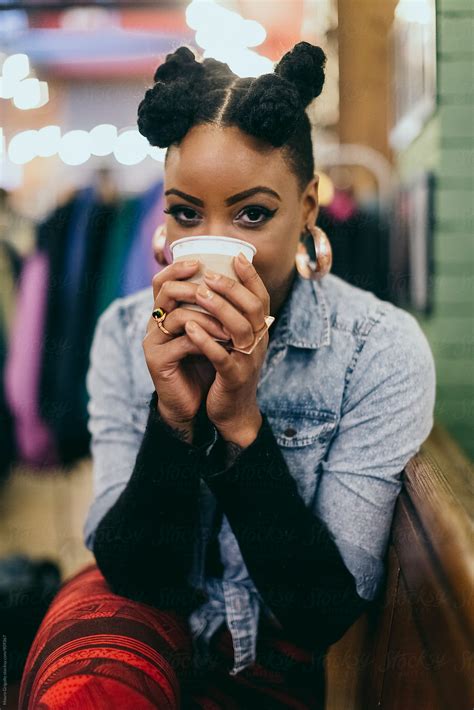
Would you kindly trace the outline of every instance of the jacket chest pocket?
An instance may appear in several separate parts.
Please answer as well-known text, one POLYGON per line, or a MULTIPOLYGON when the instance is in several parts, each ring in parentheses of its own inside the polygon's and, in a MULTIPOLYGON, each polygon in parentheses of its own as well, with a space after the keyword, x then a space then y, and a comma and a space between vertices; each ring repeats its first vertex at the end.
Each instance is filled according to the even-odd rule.
POLYGON ((296 483, 298 491, 306 505, 311 505, 315 496, 319 479, 320 463, 324 458, 336 429, 336 416, 330 412, 307 412, 295 413, 292 409, 291 413, 279 410, 270 410, 266 415, 289 471, 296 483))
POLYGON ((265 412, 277 442, 281 447, 296 448, 311 446, 316 447, 325 447, 331 438, 336 426, 336 415, 331 412, 318 410, 308 410, 301 412, 278 410, 271 409, 265 412))

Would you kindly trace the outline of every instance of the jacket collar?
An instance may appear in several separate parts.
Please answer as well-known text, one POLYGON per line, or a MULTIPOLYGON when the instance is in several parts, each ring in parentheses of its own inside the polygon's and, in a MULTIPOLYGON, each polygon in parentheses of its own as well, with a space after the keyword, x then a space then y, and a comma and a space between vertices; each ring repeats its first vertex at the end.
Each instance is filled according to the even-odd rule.
POLYGON ((287 345, 300 348, 317 349, 321 347, 330 345, 331 339, 331 330, 328 306, 321 283, 319 281, 302 278, 297 271, 292 286, 285 303, 282 305, 283 310, 276 326, 275 339, 287 345))

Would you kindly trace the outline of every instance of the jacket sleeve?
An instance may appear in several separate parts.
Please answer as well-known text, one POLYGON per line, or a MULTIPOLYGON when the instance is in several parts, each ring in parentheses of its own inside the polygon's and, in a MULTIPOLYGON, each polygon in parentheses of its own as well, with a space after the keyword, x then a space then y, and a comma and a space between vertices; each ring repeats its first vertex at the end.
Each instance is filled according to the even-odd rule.
POLYGON ((180 439, 161 419, 156 409, 157 397, 150 378, 150 397, 143 399, 137 395, 130 352, 128 310, 122 307, 122 299, 116 299, 100 316, 94 334, 87 377, 89 426, 91 437, 94 494, 84 526, 85 545, 96 555, 97 563, 114 591, 136 599, 162 605, 167 586, 175 604, 179 604, 178 593, 184 593, 184 603, 192 597, 183 580, 190 560, 196 513, 198 481, 198 461, 216 434, 200 409, 193 447, 180 439))
POLYGON ((358 348, 348 370, 339 426, 325 459, 320 465, 321 475, 313 505, 305 508, 265 414, 256 440, 234 458, 233 465, 224 470, 222 452, 227 449, 221 442, 212 450, 213 470, 206 474, 206 481, 220 502, 237 539, 248 570, 264 601, 290 635, 312 646, 327 646, 338 640, 377 595, 384 572, 384 560, 396 499, 401 489, 403 469, 432 430, 435 395, 435 370, 433 357, 426 338, 414 317, 401 309, 389 310, 388 316, 375 323, 362 347, 358 348))
POLYGON ((290 638, 303 645, 322 651, 340 638, 370 603, 357 595, 355 580, 345 565, 333 537, 324 522, 305 505, 297 490, 296 483, 290 473, 266 416, 262 413, 262 425, 254 442, 239 453, 220 439, 209 456, 210 464, 202 474, 221 506, 233 530, 249 573, 264 602, 271 610, 290 638))
POLYGON ((93 551, 99 568, 115 593, 162 608, 169 608, 188 613, 205 599, 201 592, 189 586, 187 579, 192 563, 197 521, 200 478, 200 471, 206 456, 206 451, 213 441, 213 431, 201 408, 192 445, 182 440, 176 431, 164 423, 157 410, 157 393, 153 392, 149 404, 147 425, 130 479, 115 503, 107 512, 98 525, 94 538, 93 551))
POLYGON ((325 458, 321 463, 321 474, 313 510, 325 521, 333 533, 346 564, 356 579, 359 594, 368 599, 376 598, 385 574, 385 558, 397 498, 402 488, 405 466, 419 450, 433 427, 436 384, 435 362, 428 342, 415 317, 403 310, 388 306, 384 316, 374 323, 362 347, 358 348, 349 367, 338 429, 325 458))

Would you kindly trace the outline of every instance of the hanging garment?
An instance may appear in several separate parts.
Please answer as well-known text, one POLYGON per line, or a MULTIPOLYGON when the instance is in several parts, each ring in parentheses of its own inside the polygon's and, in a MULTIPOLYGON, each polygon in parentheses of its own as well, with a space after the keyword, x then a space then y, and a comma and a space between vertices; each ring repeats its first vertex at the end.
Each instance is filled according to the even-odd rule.
POLYGON ((9 194, 8 192, 0 188, 0 240, 9 243, 22 258, 32 253, 35 247, 36 226, 34 221, 28 217, 16 211, 10 203, 9 194))
POLYGON ((13 329, 9 345, 5 375, 5 386, 6 396, 15 420, 14 424, 18 446, 18 458, 36 467, 54 465, 59 461, 53 435, 47 416, 54 405, 53 400, 43 395, 43 378, 54 384, 55 353, 59 358, 61 354, 60 329, 60 311, 61 299, 59 275, 66 241, 65 237, 74 202, 70 200, 60 206, 45 220, 37 226, 35 250, 23 267, 13 329))
POLYGON ((138 278, 150 285, 153 275, 161 268, 155 261, 151 242, 156 225, 162 216, 162 184, 161 180, 140 196, 118 200, 110 204, 102 203, 95 187, 87 187, 76 191, 37 226, 36 251, 26 271, 19 319, 15 324, 15 342, 9 360, 10 397, 16 405, 14 429, 19 439, 21 458, 36 466, 61 464, 66 465, 89 453, 89 433, 87 429, 87 407, 88 397, 85 382, 90 346, 97 320, 101 313, 119 294, 123 284, 130 284, 138 278), (25 350, 21 323, 29 322, 33 316, 38 327, 36 342, 29 341, 29 350, 25 350))
POLYGON ((128 295, 150 285, 154 274, 158 271, 157 264, 154 258, 152 246, 152 239, 156 228, 163 220, 163 182, 160 181, 147 190, 142 199, 138 213, 138 219, 137 230, 132 240, 131 247, 126 256, 124 280, 120 292, 121 296, 128 295))
POLYGON ((97 301, 103 279, 106 274, 107 263, 106 265, 107 248, 112 235, 112 229, 115 223, 119 204, 118 200, 109 204, 99 203, 94 207, 94 214, 88 236, 87 272, 89 276, 90 284, 84 295, 83 304, 79 306, 79 314, 84 313, 84 325, 82 341, 79 346, 81 354, 77 379, 79 387, 77 405, 82 417, 84 435, 87 442, 87 454, 89 450, 90 435, 87 428, 88 415, 87 411, 88 395, 85 382, 89 361, 89 353, 98 317, 97 301))
POLYGON ((14 323, 18 286, 22 265, 22 259, 12 244, 4 240, 0 240, 0 282, 2 286, 0 293, 0 480, 7 477, 11 466, 17 456, 13 415, 6 396, 4 380, 8 348, 14 323))
POLYGON ((0 322, 0 371, 2 376, 0 386, 0 480, 5 480, 8 476, 12 465, 18 457, 14 425, 14 419, 8 402, 6 396, 4 384, 4 367, 7 355, 7 343, 5 339, 4 323, 0 322))
POLYGON ((344 205, 338 203, 336 208, 326 207, 320 208, 316 224, 326 232, 331 244, 333 255, 333 263, 331 272, 353 285, 373 293, 380 298, 387 299, 387 265, 388 231, 386 221, 375 212, 359 208, 350 210, 343 209, 344 205))
POLYGON ((56 376, 60 360, 64 355, 67 344, 64 340, 63 334, 64 324, 69 315, 65 307, 68 302, 68 278, 64 268, 68 244, 68 235, 78 195, 76 192, 73 197, 57 208, 38 227, 38 248, 45 250, 49 263, 49 277, 47 289, 47 301, 43 340, 44 344, 40 369, 38 393, 40 416, 53 430, 55 421, 63 415, 61 401, 57 392, 57 381, 56 376))
POLYGON ((64 278, 63 301, 64 312, 69 313, 74 306, 77 294, 82 287, 82 282, 87 244, 85 236, 91 219, 91 214, 96 197, 95 190, 91 187, 86 187, 78 192, 74 201, 74 205, 66 240, 64 261, 61 274, 64 278))
POLYGON ((50 466, 59 462, 51 430, 40 416, 38 391, 39 385, 39 375, 44 343, 43 339, 49 278, 49 267, 47 253, 39 249, 26 259, 21 275, 15 312, 15 321, 8 347, 8 354, 5 366, 5 387, 7 400, 13 416, 14 428, 17 447, 17 457, 23 462, 36 467, 50 466))
POLYGON ((19 280, 23 263, 23 259, 13 245, 6 240, 0 238, 0 282, 1 286, 0 295, 0 319, 3 325, 5 341, 8 342, 14 323, 15 305, 19 280))
POLYGON ((65 347, 61 357, 57 364, 56 379, 56 389, 57 403, 61 405, 62 416, 56 418, 52 423, 61 460, 66 465, 88 454, 90 437, 87 427, 87 394, 85 388, 85 378, 88 366, 89 351, 95 325, 96 301, 103 270, 103 260, 105 249, 116 210, 117 203, 105 204, 97 201, 97 196, 92 204, 87 205, 88 219, 82 236, 83 242, 83 259, 80 265, 79 286, 65 316, 62 330, 65 347))
POLYGON ((122 199, 118 205, 111 228, 111 232, 105 246, 105 252, 103 260, 103 273, 99 284, 97 296, 95 317, 96 321, 111 302, 119 295, 126 270, 126 256, 129 250, 137 222, 137 215, 140 204, 140 197, 134 196, 122 199))

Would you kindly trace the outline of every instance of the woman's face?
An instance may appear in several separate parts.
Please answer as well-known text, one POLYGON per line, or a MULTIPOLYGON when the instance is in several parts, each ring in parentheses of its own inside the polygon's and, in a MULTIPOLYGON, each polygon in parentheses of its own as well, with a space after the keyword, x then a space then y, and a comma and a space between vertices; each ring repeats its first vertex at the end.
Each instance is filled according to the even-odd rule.
POLYGON ((317 176, 310 182, 302 195, 299 194, 297 180, 284 161, 281 151, 273 147, 262 149, 262 143, 234 127, 220 128, 208 125, 192 127, 179 146, 172 146, 168 152, 164 178, 165 206, 171 213, 166 216, 167 239, 169 244, 183 237, 202 235, 219 235, 242 239, 254 245, 257 250, 253 263, 269 292, 271 301, 271 313, 275 313, 283 302, 294 275, 294 258, 301 232, 305 231, 305 223, 315 223, 318 207, 317 176), (259 187, 269 191, 256 191, 247 196, 241 194, 259 187))

